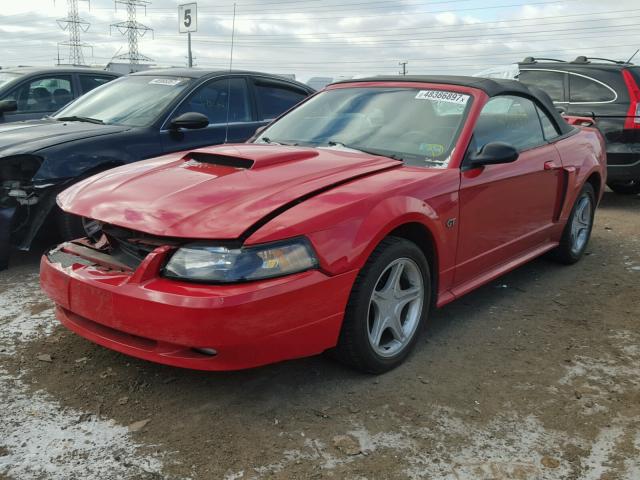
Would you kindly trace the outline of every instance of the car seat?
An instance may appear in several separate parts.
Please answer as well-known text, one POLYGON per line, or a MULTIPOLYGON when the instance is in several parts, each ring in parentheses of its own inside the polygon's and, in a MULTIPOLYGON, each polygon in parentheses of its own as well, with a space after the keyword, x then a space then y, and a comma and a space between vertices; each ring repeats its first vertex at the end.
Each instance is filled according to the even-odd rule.
POLYGON ((33 111, 51 111, 53 108, 51 94, 45 87, 36 87, 30 91, 30 97, 34 102, 29 105, 29 109, 33 111))
POLYGON ((62 88, 54 90, 53 94, 53 98, 56 108, 59 109, 63 107, 69 103, 73 98, 70 92, 71 91, 62 88))

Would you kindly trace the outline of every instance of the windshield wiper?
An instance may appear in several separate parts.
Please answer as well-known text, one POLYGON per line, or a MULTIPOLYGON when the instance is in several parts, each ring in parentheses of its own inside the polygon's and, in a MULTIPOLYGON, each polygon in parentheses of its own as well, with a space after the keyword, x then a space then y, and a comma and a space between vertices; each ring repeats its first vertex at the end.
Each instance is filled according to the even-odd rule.
POLYGON ((289 146, 298 146, 298 143, 288 143, 277 141, 273 141, 268 137, 261 137, 260 140, 268 144, 274 145, 289 146))
POLYGON ((68 116, 66 117, 57 117, 56 120, 61 121, 75 121, 91 123, 98 124, 105 124, 102 120, 89 117, 77 116, 68 116))
POLYGON ((367 154, 386 157, 395 160, 402 162, 405 160, 403 158, 395 154, 390 154, 379 151, 364 149, 359 146, 346 144, 341 142, 333 141, 327 141, 328 146, 336 146, 358 151, 367 154))

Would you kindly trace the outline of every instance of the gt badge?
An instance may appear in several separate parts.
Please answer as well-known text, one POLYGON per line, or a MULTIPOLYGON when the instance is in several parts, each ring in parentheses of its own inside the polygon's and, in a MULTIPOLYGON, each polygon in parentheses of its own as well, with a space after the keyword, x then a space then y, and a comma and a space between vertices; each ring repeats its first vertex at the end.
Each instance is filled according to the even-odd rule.
POLYGON ((448 228, 452 228, 455 226, 456 222, 456 218, 451 218, 446 221, 446 227, 448 228))

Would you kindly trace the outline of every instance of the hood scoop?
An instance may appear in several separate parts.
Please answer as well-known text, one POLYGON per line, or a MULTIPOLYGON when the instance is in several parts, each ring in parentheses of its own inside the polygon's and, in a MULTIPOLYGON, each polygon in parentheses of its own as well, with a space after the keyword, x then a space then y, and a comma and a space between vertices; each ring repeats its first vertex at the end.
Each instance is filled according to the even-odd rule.
POLYGON ((232 145, 223 145, 201 149, 189 152, 183 159, 187 162, 191 161, 213 165, 242 169, 249 169, 253 170, 293 162, 313 159, 319 155, 317 149, 296 147, 246 144, 241 149, 232 145))
POLYGON ((253 166, 254 162, 253 160, 239 157, 203 152, 194 151, 185 156, 184 159, 187 162, 194 161, 199 163, 203 163, 241 169, 249 169, 253 166))

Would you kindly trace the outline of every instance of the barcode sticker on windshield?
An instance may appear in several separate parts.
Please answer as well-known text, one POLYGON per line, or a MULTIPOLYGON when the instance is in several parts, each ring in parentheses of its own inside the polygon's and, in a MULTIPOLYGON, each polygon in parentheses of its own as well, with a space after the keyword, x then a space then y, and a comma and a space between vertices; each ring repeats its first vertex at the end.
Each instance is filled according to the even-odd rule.
POLYGON ((454 92, 438 90, 422 90, 418 92, 415 98, 418 99, 438 101, 442 102, 451 103, 459 105, 466 105, 470 97, 469 95, 462 94, 454 92))
POLYGON ((174 86, 178 84, 183 80, 179 79, 173 79, 161 78, 157 78, 150 81, 149 84, 153 84, 169 86, 174 86))

